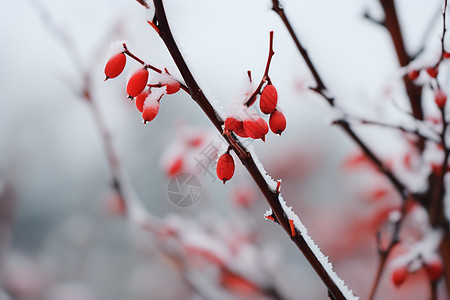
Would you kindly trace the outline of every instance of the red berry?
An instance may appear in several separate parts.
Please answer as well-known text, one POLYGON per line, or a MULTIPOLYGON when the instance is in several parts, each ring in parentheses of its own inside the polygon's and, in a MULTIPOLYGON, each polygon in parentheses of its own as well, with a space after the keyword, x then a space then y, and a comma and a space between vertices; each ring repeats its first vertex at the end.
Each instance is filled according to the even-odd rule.
POLYGON ((158 100, 152 101, 150 101, 154 99, 147 99, 149 100, 145 101, 143 108, 143 112, 142 116, 144 120, 144 124, 153 120, 157 115, 159 111, 160 105, 159 101, 158 100))
POLYGON ((443 56, 443 57, 447 59, 448 58, 450 58, 450 52, 448 52, 444 51, 443 56))
POLYGON ((446 103, 447 97, 447 96, 442 90, 438 89, 435 93, 434 99, 435 97, 435 102, 439 108, 443 109, 446 103))
POLYGON ((254 139, 259 139, 261 138, 264 142, 265 140, 265 136, 268 132, 269 129, 267 123, 261 118, 259 117, 255 119, 251 119, 243 121, 243 126, 246 134, 250 137, 254 139))
POLYGON ((166 94, 170 95, 171 94, 177 93, 180 90, 181 86, 179 82, 175 80, 174 81, 163 85, 167 86, 166 87, 166 94))
POLYGON ((249 137, 246 133, 243 126, 243 122, 241 121, 239 121, 232 117, 228 117, 225 121, 225 130, 233 131, 235 134, 241 137, 245 138, 249 137))
POLYGON ((167 169, 167 175, 170 177, 172 177, 178 174, 180 174, 183 169, 184 163, 183 157, 181 156, 180 156, 175 159, 175 160, 171 162, 167 169))
POLYGON ((128 82, 127 87, 127 94, 131 97, 135 97, 139 95, 145 89, 148 79, 149 73, 147 69, 145 68, 141 68, 133 73, 128 82))
POLYGON ((224 153, 219 157, 216 168, 216 173, 219 179, 223 181, 224 185, 226 183, 225 182, 231 179, 234 173, 235 167, 234 161, 232 157, 229 153, 224 153))
POLYGON ((139 110, 142 114, 143 110, 144 103, 146 99, 150 93, 150 91, 148 90, 144 90, 143 92, 136 97, 136 106, 138 110, 139 110))
POLYGON ((437 77, 438 73, 438 68, 436 67, 430 67, 426 69, 426 70, 430 77, 435 78, 437 77))
POLYGON ((442 262, 438 259, 434 259, 434 260, 425 264, 425 269, 428 276, 432 281, 436 281, 437 280, 442 276, 443 272, 443 267, 442 262))
POLYGON ((277 102, 277 98, 278 98, 276 89, 272 84, 268 84, 263 90, 261 94, 260 101, 260 107, 261 111, 265 114, 269 114, 273 112, 276 108, 277 102))
POLYGON ((284 115, 284 114, 277 110, 275 110, 270 116, 269 120, 269 124, 270 128, 273 133, 281 135, 281 133, 285 130, 286 126, 286 119, 284 115))
POLYGON ((126 58, 125 54, 121 52, 111 57, 108 61, 105 67, 104 71, 106 76, 106 80, 110 78, 114 78, 120 75, 124 69, 125 67, 126 62, 126 58))
POLYGON ((392 274, 392 280, 395 285, 395 286, 399 287, 405 281, 408 274, 408 270, 407 267, 403 266, 395 268, 392 274))
POLYGON ((420 70, 414 69, 410 71, 407 75, 409 79, 413 81, 417 79, 418 78, 420 74, 420 70))

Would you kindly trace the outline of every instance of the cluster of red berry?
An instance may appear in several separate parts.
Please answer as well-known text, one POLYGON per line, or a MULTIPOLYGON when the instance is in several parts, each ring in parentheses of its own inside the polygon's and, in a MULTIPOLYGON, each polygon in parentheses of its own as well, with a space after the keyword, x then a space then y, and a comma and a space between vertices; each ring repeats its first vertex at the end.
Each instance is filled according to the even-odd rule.
POLYGON ((265 140, 265 136, 268 132, 270 126, 272 132, 280 135, 286 129, 286 119, 283 113, 277 109, 278 94, 276 88, 271 84, 267 84, 263 90, 260 97, 260 111, 265 114, 270 114, 268 127, 266 121, 257 114, 249 111, 245 114, 241 114, 240 116, 230 116, 225 119, 225 130, 233 131, 237 135, 244 138, 260 139, 265 140))
MULTIPOLYGON (((444 109, 447 99, 447 95, 439 88, 438 87, 435 91, 434 98, 436 104, 440 109, 444 109)), ((439 64, 436 66, 425 68, 426 73, 432 78, 437 78, 437 77, 439 73, 439 64)), ((407 75, 409 79, 413 81, 417 80, 420 75, 421 71, 420 69, 412 69, 414 70, 409 71, 407 75)), ((450 58, 450 53, 446 52, 444 52, 442 58, 446 59, 450 58)))
MULTIPOLYGON (((164 77, 164 82, 160 82, 156 84, 148 84, 149 72, 146 65, 133 73, 129 79, 127 85, 127 93, 131 99, 136 99, 136 107, 141 112, 144 123, 152 121, 157 115, 159 111, 161 98, 165 94, 173 94, 179 91, 181 87, 179 82, 169 75, 164 77)), ((105 67, 105 72, 106 78, 105 80, 119 76, 124 70, 126 63, 126 56, 123 51, 112 56, 108 61, 105 67)))
MULTIPOLYGON (((272 132, 280 135, 286 129, 286 119, 283 113, 277 108, 278 94, 276 89, 273 84, 270 83, 266 85, 261 93, 259 104, 259 108, 263 114, 270 115, 269 120, 269 124, 255 112, 247 109, 243 106, 243 114, 242 112, 238 115, 228 116, 225 121, 224 128, 225 131, 231 131, 243 138, 261 139, 265 142, 265 137, 269 130, 269 125, 272 132)), ((233 158, 228 151, 219 157, 216 169, 217 177, 224 182, 230 180, 234 173, 235 167, 233 158)))
MULTIPOLYGON (((443 272, 443 265, 442 261, 438 258, 434 258, 430 260, 425 262, 424 261, 422 266, 425 270, 427 277, 432 281, 436 281, 442 276, 443 272)), ((408 266, 401 265, 395 268, 392 273, 392 281, 394 285, 398 287, 404 283, 409 273, 411 273, 408 266)))

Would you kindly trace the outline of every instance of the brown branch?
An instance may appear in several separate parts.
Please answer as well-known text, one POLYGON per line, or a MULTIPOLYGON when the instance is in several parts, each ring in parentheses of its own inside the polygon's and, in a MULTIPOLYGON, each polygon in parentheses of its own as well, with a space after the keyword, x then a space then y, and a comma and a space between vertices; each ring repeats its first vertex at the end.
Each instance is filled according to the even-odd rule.
MULTIPOLYGON (((245 104, 248 108, 249 107, 255 102, 257 95, 261 93, 261 89, 264 83, 267 82, 270 84, 271 82, 269 75, 268 75, 271 62, 272 58, 275 53, 273 49, 273 31, 271 31, 269 37, 269 52, 267 61, 264 73, 259 85, 255 91, 248 100, 245 104)), ((251 82, 251 73, 249 73, 249 78, 251 82)))
MULTIPOLYGON (((191 97, 200 107, 238 156, 243 165, 244 165, 264 195, 276 216, 279 223, 288 234, 291 235, 289 221, 279 200, 279 196, 275 191, 271 189, 266 180, 257 166, 253 158, 250 154, 242 156, 241 151, 248 152, 233 135, 228 135, 224 134, 222 129, 223 121, 208 100, 197 83, 185 61, 172 35, 165 12, 162 0, 154 0, 156 13, 155 17, 158 22, 158 27, 160 30, 160 35, 178 68, 188 87, 191 97), (235 149, 238 144, 240 149, 235 149), (230 139, 234 140, 232 143, 230 139)), ((323 266, 302 235, 297 235, 291 238, 291 239, 303 253, 305 257, 311 265, 327 287, 334 299, 345 299, 345 291, 342 291, 340 286, 337 285, 323 266)))
POLYGON ((353 117, 352 118, 351 116, 350 121, 354 121, 358 122, 363 125, 371 125, 376 126, 398 130, 404 133, 407 133, 412 134, 425 140, 427 140, 438 144, 442 143, 438 140, 430 136, 425 135, 421 133, 420 132, 418 128, 412 129, 406 128, 400 125, 389 124, 378 121, 369 120, 365 119, 361 119, 353 117))
MULTIPOLYGON (((411 196, 405 185, 388 169, 384 165, 380 159, 375 154, 363 141, 356 133, 345 119, 341 119, 334 122, 360 147, 365 154, 378 168, 388 179, 403 199, 402 212, 404 212, 406 200, 411 196)), ((272 10, 279 15, 285 26, 289 32, 301 55, 305 61, 313 76, 317 85, 313 90, 320 95, 333 107, 335 106, 334 98, 327 89, 319 74, 305 49, 302 45, 298 37, 295 33, 285 13, 278 0, 272 0, 273 5, 272 10)), ((420 105, 420 94, 421 89, 413 85, 412 82, 407 82, 407 91, 410 98, 415 100, 410 103, 413 105, 413 116, 421 120, 424 119, 420 105)), ((394 224, 394 233, 390 245, 386 250, 385 254, 386 258, 380 260, 380 264, 376 277, 377 283, 382 274, 386 260, 392 248, 398 242, 398 236, 403 219, 403 214, 397 223, 394 224)), ((378 284, 373 287, 373 293, 374 293, 378 284)), ((418 147, 422 148, 422 141, 418 147)), ((391 18, 388 22, 392 22, 391 18)))
MULTIPOLYGON (((317 86, 311 89, 323 97, 331 107, 335 107, 335 99, 331 95, 321 78, 317 70, 309 57, 308 53, 302 45, 298 37, 295 33, 285 13, 278 0, 272 0, 273 5, 272 10, 279 15, 290 34, 299 51, 306 63, 316 82, 317 86)), ((390 170, 386 169, 383 163, 356 133, 345 119, 334 121, 334 123, 339 126, 362 150, 365 154, 389 180, 404 200, 409 197, 409 192, 405 186, 390 170)))
MULTIPOLYGON (((408 53, 406 49, 403 36, 400 27, 395 5, 394 0, 379 0, 385 13, 384 26, 388 31, 392 39, 400 66, 405 67, 412 61, 412 57, 408 53)), ((411 81, 406 74, 403 77, 403 81, 405 86, 406 92, 408 96, 412 111, 414 117, 419 120, 423 120, 424 118, 423 110, 421 101, 422 97, 422 87, 414 84, 412 80, 411 81)), ((422 152, 424 149, 425 144, 423 139, 419 139, 417 145, 418 149, 422 152)))

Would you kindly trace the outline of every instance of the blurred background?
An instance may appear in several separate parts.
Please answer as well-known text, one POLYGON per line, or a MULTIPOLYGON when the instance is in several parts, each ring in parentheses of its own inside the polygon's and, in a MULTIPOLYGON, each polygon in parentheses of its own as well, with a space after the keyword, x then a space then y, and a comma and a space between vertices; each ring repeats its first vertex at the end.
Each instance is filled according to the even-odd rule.
MULTIPOLYGON (((3 290, 0 299, 177 299, 240 298, 325 299, 326 289, 281 228, 262 217, 269 207, 239 162, 234 178, 224 186, 216 177, 213 164, 207 171, 195 163, 211 141, 220 148, 220 137, 194 102, 183 92, 163 97, 158 117, 144 127, 141 116, 125 93, 126 76, 139 66, 129 59, 124 74, 116 79, 104 82, 104 67, 111 43, 122 39, 138 57, 181 78, 163 43, 147 22, 146 10, 135 1, 0 0, 0 85, 2 105, 0 112, 0 281, 3 290), (83 85, 83 73, 91 76, 91 96, 98 106, 123 170, 129 177, 131 186, 153 219, 184 235, 194 233, 198 239, 186 239, 174 245, 132 225, 123 217, 111 184, 111 174, 99 132, 89 105, 80 95, 83 85), (197 204, 180 208, 168 200, 169 168, 178 154, 183 156, 183 170, 199 178, 202 195, 197 204), (206 253, 221 253, 219 261, 207 257, 206 253), (198 274, 203 275, 199 283, 193 280, 198 274), (80 55, 74 63, 72 50, 80 55), (70 40, 70 47, 64 47, 64 39, 70 40), (192 147, 192 138, 202 141, 192 147), (175 256, 174 248, 184 253, 175 256), (190 268, 179 267, 188 261, 190 268), (203 244, 215 244, 211 249, 203 244)), ((309 230, 310 234, 333 263, 338 274, 362 298, 367 294, 376 269, 377 257, 374 232, 399 200, 383 179, 367 165, 351 168, 359 153, 348 138, 330 124, 334 115, 323 100, 308 89, 315 83, 278 16, 271 11, 271 1, 245 0, 214 1, 200 0, 164 2, 174 35, 199 84, 217 108, 224 114, 230 100, 238 93, 250 69, 256 83, 261 79, 267 59, 269 31, 274 30, 274 56, 269 74, 278 91, 280 105, 287 118, 287 130, 280 136, 269 134, 265 143, 256 140, 252 145, 270 175, 283 180, 282 192, 309 230), (384 199, 375 205, 372 199, 384 199)), ((395 120, 399 118, 399 107, 407 109, 408 103, 402 91, 401 75, 390 38, 384 29, 362 17, 366 11, 375 18, 383 18, 377 1, 287 1, 283 3, 287 14, 329 89, 347 112, 365 117, 395 120)), ((414 53, 426 41, 431 56, 438 47, 440 31, 439 1, 396 1, 408 48, 414 53)), ((360 133, 383 159, 395 159, 404 154, 408 143, 400 134, 381 128, 357 128, 360 133)), ((398 290, 384 277, 379 296, 424 300, 428 294, 428 286, 413 279, 408 287, 398 290)), ((429 101, 425 106, 430 116, 437 112, 429 101)))

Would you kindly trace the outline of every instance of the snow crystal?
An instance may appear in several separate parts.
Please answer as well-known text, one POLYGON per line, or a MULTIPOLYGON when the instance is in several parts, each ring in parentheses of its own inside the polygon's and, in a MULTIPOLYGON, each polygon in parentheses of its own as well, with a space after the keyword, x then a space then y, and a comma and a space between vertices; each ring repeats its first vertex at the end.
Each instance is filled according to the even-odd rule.
POLYGON ((271 191, 276 192, 277 185, 277 181, 272 178, 265 170, 262 164, 259 160, 256 154, 252 145, 250 145, 247 149, 250 153, 259 171, 263 176, 265 180, 267 185, 271 191))
POLYGON ((288 219, 293 220, 295 228, 299 231, 301 235, 309 247, 330 277, 338 287, 339 289, 346 298, 347 299, 359 299, 359 297, 354 296, 351 290, 348 289, 343 280, 339 278, 337 274, 334 272, 332 264, 329 262, 328 257, 323 254, 319 248, 308 234, 307 228, 303 225, 298 216, 292 210, 292 206, 288 207, 281 195, 280 194, 278 198, 281 206, 288 219))
POLYGON ((166 91, 166 87, 164 86, 160 88, 152 88, 151 92, 147 97, 145 100, 144 104, 144 108, 156 107, 159 106, 159 101, 166 91))
POLYGON ((436 256, 436 249, 438 249, 440 243, 442 238, 442 231, 437 229, 429 229, 420 241, 411 246, 410 247, 407 252, 399 256, 391 262, 390 266, 393 268, 400 266, 405 266, 414 261, 416 258, 421 257, 428 259, 432 258, 436 256))
POLYGON ((178 81, 175 77, 167 73, 154 73, 156 74, 152 74, 151 82, 154 83, 160 83, 164 85, 174 83, 178 81))
POLYGON ((114 55, 124 51, 124 49, 123 44, 125 43, 128 47, 128 42, 125 40, 116 40, 110 44, 110 46, 106 54, 105 59, 105 63, 114 55))

